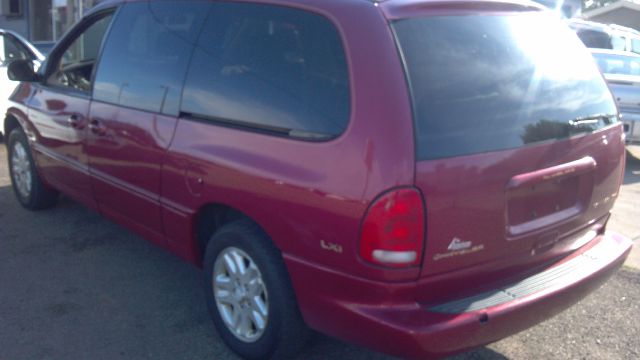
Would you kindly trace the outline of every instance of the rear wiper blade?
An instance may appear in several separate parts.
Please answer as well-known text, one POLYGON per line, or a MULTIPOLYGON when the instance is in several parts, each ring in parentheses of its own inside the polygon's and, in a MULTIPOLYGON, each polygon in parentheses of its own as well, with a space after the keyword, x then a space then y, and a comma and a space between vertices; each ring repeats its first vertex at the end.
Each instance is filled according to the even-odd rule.
POLYGON ((574 126, 585 124, 593 124, 597 123, 601 120, 605 120, 606 124, 610 123, 610 118, 616 116, 616 114, 597 114, 593 115, 581 117, 578 117, 567 122, 571 125, 574 126))

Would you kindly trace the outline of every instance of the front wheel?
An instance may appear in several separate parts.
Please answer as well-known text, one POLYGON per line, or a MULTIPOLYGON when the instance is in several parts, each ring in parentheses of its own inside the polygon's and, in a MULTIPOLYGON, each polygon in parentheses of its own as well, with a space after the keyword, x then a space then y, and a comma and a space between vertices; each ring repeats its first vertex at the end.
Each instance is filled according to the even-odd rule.
POLYGON ((23 207, 30 210, 37 210, 46 208, 52 206, 56 203, 58 196, 57 192, 46 187, 41 180, 37 171, 29 146, 27 139, 22 129, 16 128, 10 132, 7 142, 8 150, 8 162, 10 175, 14 192, 18 200, 23 207))
POLYGON ((260 227, 248 220, 240 220, 223 226, 212 237, 207 247, 204 260, 206 298, 213 321, 222 339, 235 352, 246 359, 286 358, 294 355, 301 350, 307 339, 309 332, 301 317, 282 257, 269 238, 260 227))

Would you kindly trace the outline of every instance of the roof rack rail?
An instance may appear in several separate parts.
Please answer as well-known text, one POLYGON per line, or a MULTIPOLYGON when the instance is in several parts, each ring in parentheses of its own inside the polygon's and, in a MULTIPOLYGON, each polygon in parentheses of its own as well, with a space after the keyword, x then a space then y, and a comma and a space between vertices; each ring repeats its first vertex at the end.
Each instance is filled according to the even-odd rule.
POLYGON ((640 35, 640 31, 637 30, 633 28, 620 25, 616 24, 609 24, 609 27, 615 30, 625 31, 639 35, 640 35))

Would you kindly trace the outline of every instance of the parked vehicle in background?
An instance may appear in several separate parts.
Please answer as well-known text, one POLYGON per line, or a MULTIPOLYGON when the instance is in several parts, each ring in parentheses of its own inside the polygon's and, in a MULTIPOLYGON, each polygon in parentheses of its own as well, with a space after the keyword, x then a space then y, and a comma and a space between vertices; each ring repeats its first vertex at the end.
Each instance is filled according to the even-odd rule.
POLYGON ((613 34, 620 39, 615 41, 613 48, 615 50, 632 52, 640 54, 640 31, 635 29, 615 24, 609 24, 609 27, 613 30, 613 34))
POLYGON ((605 24, 577 19, 570 19, 566 22, 576 33, 586 46, 590 48, 613 49, 611 50, 626 51, 640 53, 640 32, 634 29, 614 24, 607 25, 605 24))
POLYGON ((203 268, 207 305, 222 340, 242 357, 258 359, 291 355, 303 346, 310 328, 383 352, 406 357, 446 356, 506 337, 560 312, 602 284, 624 261, 632 246, 629 239, 604 231, 622 180, 625 159, 622 127, 612 95, 586 48, 561 21, 532 2, 505 1, 357 0, 127 1, 104 1, 64 36, 38 74, 23 60, 10 65, 12 77, 23 81, 14 94, 5 126, 13 190, 19 202, 30 211, 53 206, 60 191, 203 268))
POLYGON ((631 154, 640 159, 640 55, 634 53, 609 50, 593 49, 591 51, 600 69, 604 75, 614 96, 616 99, 624 126, 626 137, 627 148, 631 154))
POLYGON ((7 67, 12 61, 19 60, 27 60, 41 62, 44 60, 44 56, 31 44, 25 39, 13 31, 0 29, 0 113, 0 134, 2 134, 4 127, 4 122, 5 114, 8 104, 7 100, 17 85, 16 82, 9 80, 7 73, 7 67))

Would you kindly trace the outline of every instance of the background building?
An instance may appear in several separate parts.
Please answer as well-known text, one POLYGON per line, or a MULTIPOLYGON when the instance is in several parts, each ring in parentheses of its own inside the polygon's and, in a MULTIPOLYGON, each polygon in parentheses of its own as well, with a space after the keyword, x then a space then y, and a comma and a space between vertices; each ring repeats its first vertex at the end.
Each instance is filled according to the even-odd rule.
POLYGON ((585 11, 583 15, 585 19, 607 24, 616 24, 640 30, 640 4, 636 1, 625 1, 621 0, 593 10, 585 11))
POLYGON ((53 42, 59 39, 69 27, 79 19, 89 9, 104 0, 0 0, 0 28, 9 29, 17 32, 34 43, 46 43, 53 42))

